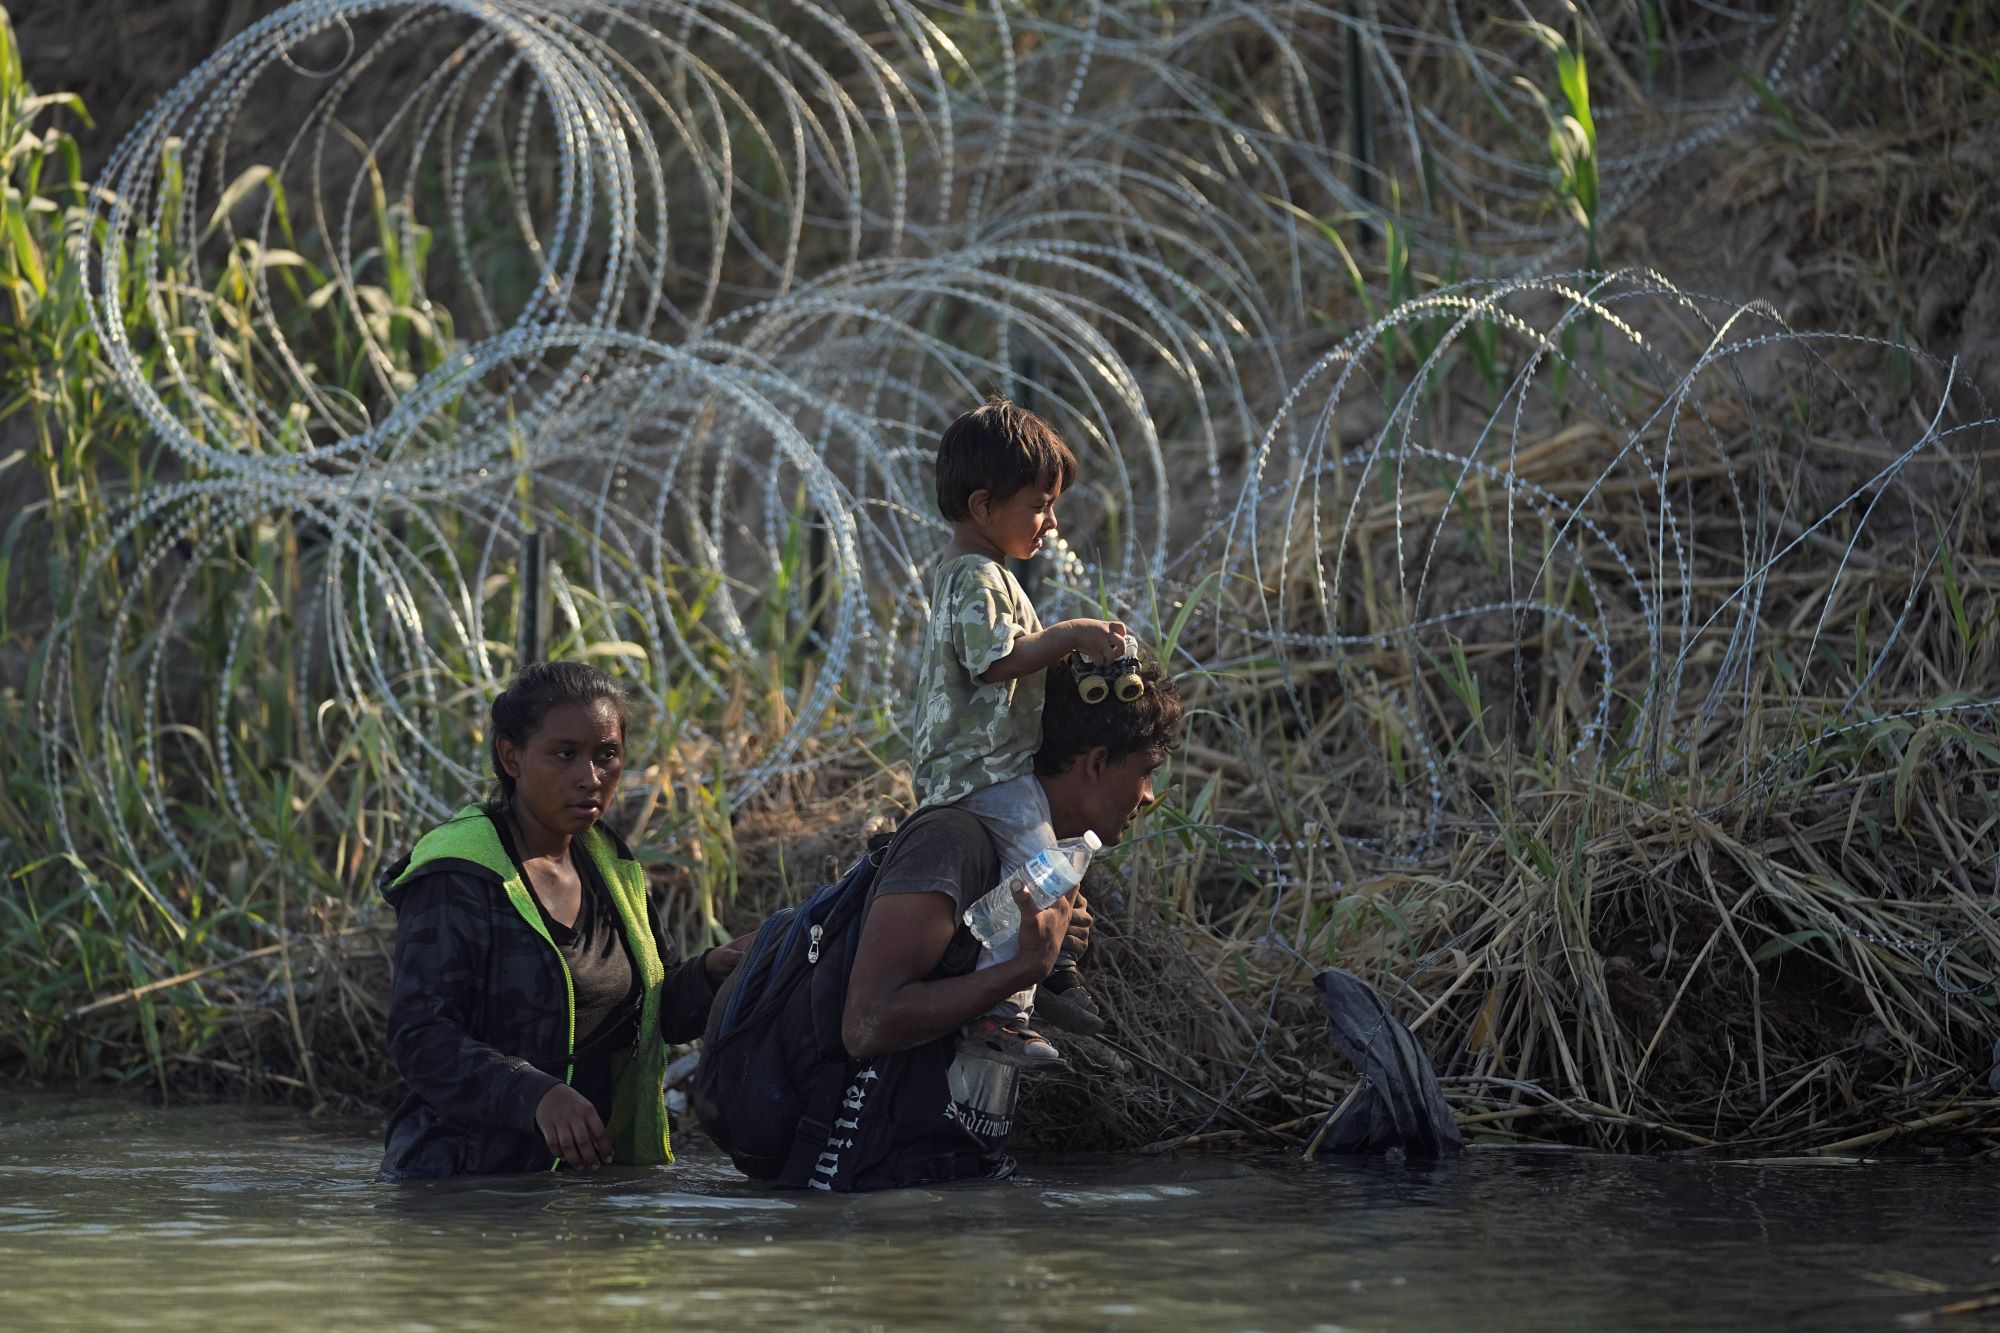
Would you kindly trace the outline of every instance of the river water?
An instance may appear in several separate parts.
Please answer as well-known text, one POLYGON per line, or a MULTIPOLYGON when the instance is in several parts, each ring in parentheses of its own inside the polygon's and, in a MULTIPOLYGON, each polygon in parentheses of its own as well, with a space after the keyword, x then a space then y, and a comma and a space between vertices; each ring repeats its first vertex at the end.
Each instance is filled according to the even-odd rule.
MULTIPOLYGON (((750 1187, 692 1133, 682 1135, 682 1163, 666 1170, 409 1185, 378 1184, 372 1127, 241 1108, 158 1109, 102 1098, 0 1092, 0 1327, 383 1328, 812 1326, 1431 1330, 1897 1328, 1899 1317, 1952 1299, 1906 1291, 1880 1275, 1898 1271, 1965 1287, 2000 1282, 2000 1169, 1969 1164, 1747 1165, 1482 1149, 1449 1166, 1319 1165, 1237 1156, 1038 1158, 1007 1184, 839 1198, 777 1194, 750 1187)), ((1953 1329, 2000 1329, 2000 1319, 1949 1318, 1953 1329)))

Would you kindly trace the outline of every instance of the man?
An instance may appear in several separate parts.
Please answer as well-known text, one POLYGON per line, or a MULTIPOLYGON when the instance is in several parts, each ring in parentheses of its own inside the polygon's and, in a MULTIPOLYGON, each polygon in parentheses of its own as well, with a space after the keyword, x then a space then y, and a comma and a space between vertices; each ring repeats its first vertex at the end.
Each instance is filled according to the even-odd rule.
MULTIPOLYGON (((959 1049, 959 1029, 1001 1000, 1046 978, 1066 940, 1075 951, 1087 945, 1091 915, 1079 892, 1037 911, 1025 890, 1016 890, 1022 921, 1016 958, 976 971, 978 944, 962 921, 964 911, 999 880, 1001 870, 994 844, 977 818, 952 806, 921 810, 899 829, 876 875, 848 983, 841 1035, 853 1068, 814 1186, 862 1190, 1011 1173, 1005 1149, 1012 1118, 1013 1069, 959 1049)), ((1066 661, 1050 667, 1036 772, 1058 839, 1093 831, 1108 847, 1153 798, 1153 775, 1179 741, 1182 709, 1177 689, 1155 665, 1141 670, 1145 691, 1138 701, 1083 703, 1072 667, 1066 661)))

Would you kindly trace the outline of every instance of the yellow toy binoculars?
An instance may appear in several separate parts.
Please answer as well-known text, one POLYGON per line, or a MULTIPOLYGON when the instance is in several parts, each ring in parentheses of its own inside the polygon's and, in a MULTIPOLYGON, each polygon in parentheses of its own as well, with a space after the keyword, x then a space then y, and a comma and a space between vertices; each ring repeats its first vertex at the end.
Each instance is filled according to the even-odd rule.
POLYGON ((1140 674, 1137 640, 1127 634, 1120 656, 1101 664, 1093 663, 1081 654, 1077 680, 1078 693, 1084 703, 1095 705, 1114 695, 1122 703, 1131 703, 1143 698, 1146 684, 1140 674))

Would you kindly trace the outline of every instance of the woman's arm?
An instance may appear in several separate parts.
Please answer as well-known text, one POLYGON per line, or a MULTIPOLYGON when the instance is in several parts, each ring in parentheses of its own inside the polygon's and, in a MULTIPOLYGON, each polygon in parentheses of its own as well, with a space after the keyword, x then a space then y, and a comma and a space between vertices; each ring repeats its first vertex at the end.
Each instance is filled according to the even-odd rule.
POLYGON ((954 1031, 1013 993, 1045 978, 1051 972, 1069 924, 1072 907, 1068 896, 1038 912, 1027 889, 1016 886, 1015 897, 1022 919, 1017 956, 995 966, 952 977, 931 979, 957 929, 958 917, 953 896, 944 892, 920 891, 880 895, 871 906, 856 949, 843 1013, 842 1038, 850 1058, 862 1059, 915 1046, 954 1031))
POLYGON ((744 951, 754 936, 746 935, 681 961, 676 944, 669 936, 659 914, 649 900, 647 909, 656 947, 665 972, 661 999, 660 1032, 662 1042, 671 1045, 693 1041, 703 1034, 715 995, 721 984, 741 961, 744 951))
POLYGON ((449 873, 425 875, 398 895, 392 986, 387 1025, 387 1049, 390 1059, 412 1090, 444 1115, 472 1127, 535 1132, 535 1109, 549 1089, 562 1083, 521 1057, 509 1055, 470 1036, 472 1017, 478 1010, 485 977, 481 961, 491 942, 483 903, 489 892, 486 886, 449 873))

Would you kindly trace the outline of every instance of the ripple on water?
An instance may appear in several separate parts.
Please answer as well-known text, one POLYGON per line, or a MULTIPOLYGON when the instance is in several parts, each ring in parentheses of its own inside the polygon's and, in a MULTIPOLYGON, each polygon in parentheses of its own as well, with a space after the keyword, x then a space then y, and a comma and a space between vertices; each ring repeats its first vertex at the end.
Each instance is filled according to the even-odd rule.
POLYGON ((317 1281, 293 1281, 269 1278, 203 1282, 190 1282, 176 1285, 172 1293, 177 1297, 215 1297, 234 1300, 246 1297, 307 1295, 321 1290, 317 1281))
POLYGON ((1149 1203, 1201 1196, 1201 1191, 1191 1186, 1163 1184, 1149 1186, 1076 1190, 1050 1188, 1041 1191, 1041 1201, 1048 1206, 1149 1203))
POLYGON ((0 1131, 19 1166, 0 1171, 0 1327, 74 1325, 80 1292, 106 1328, 199 1322, 206 1333, 269 1328, 277 1311, 312 1311, 320 1324, 453 1330, 507 1326, 711 1326, 919 1326, 941 1321, 940 1291, 985 1324, 1146 1327, 1483 1329, 1495 1333, 1557 1326, 1630 1329, 1883 1327, 1930 1302, 1868 1281, 1865 1272, 1899 1269, 1966 1286, 1990 1280, 1992 1171, 1864 1166, 1841 1171, 1509 1154, 1473 1155, 1449 1171, 1292 1169, 1246 1158, 1118 1159, 1040 1158, 1008 1185, 844 1199, 774 1194, 743 1182, 697 1141, 672 1171, 393 1187, 372 1180, 379 1152, 358 1130, 348 1147, 298 1141, 298 1123, 175 1110, 63 1132, 65 1162, 98 1155, 91 1170, 61 1169, 0 1098, 0 1131), (166 1158, 152 1151, 167 1139, 201 1146, 166 1158))
POLYGON ((217 1178, 194 1179, 183 1182, 186 1189, 225 1194, 276 1192, 292 1195, 303 1195, 322 1191, 345 1192, 361 1187, 365 1183, 345 1180, 330 1180, 318 1177, 293 1177, 252 1172, 239 1174, 234 1173, 217 1178))
POLYGON ((717 1212, 736 1214, 763 1212, 787 1212, 796 1210, 800 1205, 791 1200, 736 1196, 716 1196, 681 1194, 630 1196, 613 1195, 594 1202, 592 1206, 605 1206, 631 1211, 651 1211, 655 1210, 717 1212))

